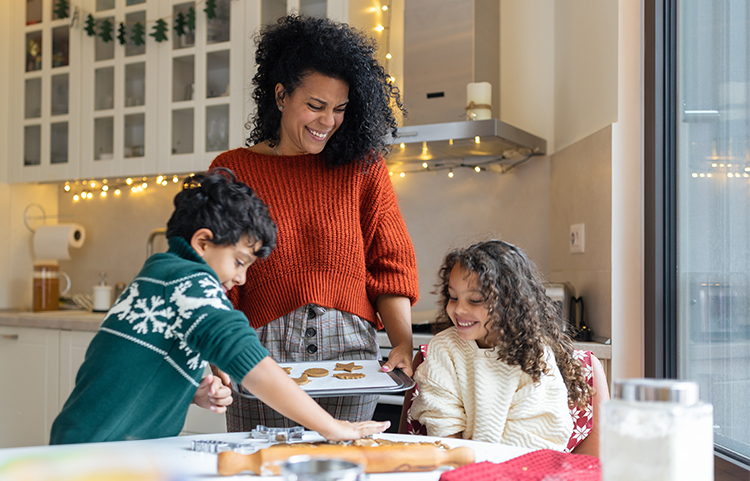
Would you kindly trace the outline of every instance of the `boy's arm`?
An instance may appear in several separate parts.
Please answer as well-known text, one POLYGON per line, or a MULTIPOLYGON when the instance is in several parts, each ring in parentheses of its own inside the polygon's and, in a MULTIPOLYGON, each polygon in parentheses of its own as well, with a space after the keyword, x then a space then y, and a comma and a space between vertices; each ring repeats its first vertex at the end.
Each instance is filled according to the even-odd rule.
POLYGON ((298 423, 308 429, 317 432, 328 440, 349 440, 358 439, 364 436, 385 431, 390 425, 389 421, 383 422, 369 421, 357 423, 350 423, 346 421, 336 420, 295 383, 278 365, 272 358, 266 357, 255 366, 243 379, 242 385, 257 398, 282 415, 298 423))

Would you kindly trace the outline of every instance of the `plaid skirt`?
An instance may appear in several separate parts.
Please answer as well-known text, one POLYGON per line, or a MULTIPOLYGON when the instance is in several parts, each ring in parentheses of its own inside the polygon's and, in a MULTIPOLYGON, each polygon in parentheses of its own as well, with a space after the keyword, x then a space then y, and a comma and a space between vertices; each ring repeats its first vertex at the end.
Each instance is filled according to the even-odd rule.
MULTIPOLYGON (((299 362, 312 361, 380 359, 376 330, 373 324, 355 315, 311 304, 302 307, 257 329, 258 338, 269 351, 269 355, 277 362, 299 362)), ((245 398, 234 392, 234 402, 226 409, 227 432, 246 432, 255 429, 257 425, 272 427, 290 427, 298 425, 257 400, 245 398)), ((315 398, 318 403, 336 419, 358 422, 372 419, 379 395, 315 398)))

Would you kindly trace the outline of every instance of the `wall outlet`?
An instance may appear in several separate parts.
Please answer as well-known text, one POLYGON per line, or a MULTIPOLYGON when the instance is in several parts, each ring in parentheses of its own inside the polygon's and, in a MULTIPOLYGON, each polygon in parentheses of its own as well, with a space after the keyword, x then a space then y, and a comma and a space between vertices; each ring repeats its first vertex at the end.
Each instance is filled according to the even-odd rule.
POLYGON ((581 223, 582 224, 574 224, 570 225, 570 235, 569 239, 570 251, 571 254, 578 253, 584 253, 585 249, 585 224, 581 223))

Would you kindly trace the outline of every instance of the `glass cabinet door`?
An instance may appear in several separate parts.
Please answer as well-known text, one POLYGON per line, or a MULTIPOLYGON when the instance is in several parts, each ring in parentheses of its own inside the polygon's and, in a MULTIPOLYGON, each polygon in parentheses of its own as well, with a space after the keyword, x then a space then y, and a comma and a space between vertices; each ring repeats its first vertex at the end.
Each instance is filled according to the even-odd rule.
POLYGON ((160 60, 162 76, 166 81, 160 83, 165 90, 161 96, 160 114, 168 113, 166 120, 160 122, 161 154, 158 159, 160 173, 188 172, 206 169, 217 153, 242 145, 243 124, 246 113, 243 99, 247 97, 245 87, 250 82, 245 71, 246 45, 252 42, 252 28, 245 23, 245 2, 216 0, 213 18, 207 18, 205 2, 187 1, 165 1, 161 11, 161 16, 169 16, 174 20, 167 62, 160 60), (196 27, 192 30, 187 26, 178 34, 174 26, 181 20, 194 15, 196 27))
POLYGON ((45 181, 60 180, 76 176, 78 169, 79 148, 77 125, 71 125, 72 119, 77 119, 80 87, 80 31, 70 27, 70 18, 59 17, 54 0, 28 0, 24 2, 13 2, 11 8, 12 24, 16 27, 12 49, 24 54, 11 56, 22 61, 11 65, 12 71, 21 75, 13 75, 12 91, 21 93, 11 97, 12 112, 17 112, 19 122, 11 122, 11 141, 12 161, 9 171, 11 181, 45 181))
POLYGON ((159 1, 109 0, 89 0, 86 7, 95 21, 96 36, 83 35, 83 77, 86 86, 82 100, 82 154, 81 177, 101 177, 151 174, 155 172, 158 139, 156 134, 158 121, 157 95, 158 81, 157 52, 159 45, 150 34, 155 20, 159 18, 159 1))

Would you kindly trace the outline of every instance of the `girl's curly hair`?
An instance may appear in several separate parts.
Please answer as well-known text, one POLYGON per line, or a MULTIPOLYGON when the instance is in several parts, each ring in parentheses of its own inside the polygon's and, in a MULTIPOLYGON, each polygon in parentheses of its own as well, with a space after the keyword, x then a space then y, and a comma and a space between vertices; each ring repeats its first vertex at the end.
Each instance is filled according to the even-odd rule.
POLYGON ((458 265, 477 276, 477 283, 484 296, 484 305, 488 312, 487 328, 488 332, 487 341, 500 349, 498 359, 510 365, 517 365, 536 382, 549 371, 543 359, 545 345, 551 348, 568 390, 569 406, 585 407, 594 390, 587 384, 580 361, 574 358, 572 340, 563 330, 564 322, 561 311, 555 308, 550 298, 546 295, 542 278, 533 264, 521 250, 510 244, 499 240, 491 240, 478 243, 464 249, 453 250, 447 255, 439 273, 439 283, 436 287, 440 308, 437 321, 444 326, 453 325, 445 309, 450 297, 448 290, 449 280, 453 267, 458 265))
POLYGON ((376 45, 373 39, 343 23, 338 23, 329 19, 292 15, 279 18, 276 23, 264 26, 255 40, 257 49, 255 56, 257 72, 253 79, 256 112, 246 126, 251 132, 246 147, 268 140, 272 147, 278 145, 281 114, 277 107, 274 87, 280 82, 288 93, 293 92, 308 74, 315 72, 347 82, 349 100, 342 124, 328 141, 321 155, 329 167, 357 162, 367 165, 386 153, 389 143, 387 135, 395 138, 398 124, 392 108, 405 112, 398 88, 389 81, 389 76, 375 58, 376 45))

